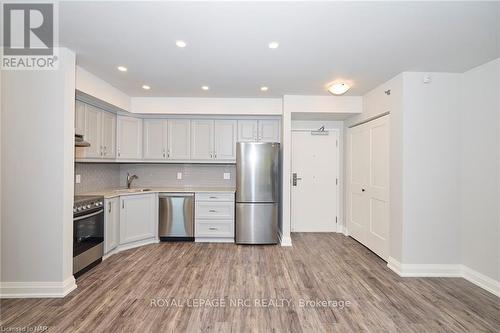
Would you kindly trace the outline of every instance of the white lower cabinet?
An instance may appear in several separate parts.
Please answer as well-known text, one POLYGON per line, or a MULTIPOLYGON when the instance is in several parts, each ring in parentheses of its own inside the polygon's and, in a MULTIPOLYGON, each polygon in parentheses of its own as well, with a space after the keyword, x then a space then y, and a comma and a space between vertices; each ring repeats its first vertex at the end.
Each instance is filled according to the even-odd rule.
POLYGON ((157 194, 141 194, 139 195, 130 195, 120 197, 120 245, 148 239, 156 237, 157 231, 158 212, 157 205, 157 194))
POLYGON ((105 211, 104 220, 104 254, 107 254, 118 246, 120 234, 119 235, 120 213, 120 197, 105 199, 104 206, 105 211))
POLYGON ((195 241, 200 242, 234 242, 234 224, 235 198, 233 192, 199 192, 195 194, 195 241))

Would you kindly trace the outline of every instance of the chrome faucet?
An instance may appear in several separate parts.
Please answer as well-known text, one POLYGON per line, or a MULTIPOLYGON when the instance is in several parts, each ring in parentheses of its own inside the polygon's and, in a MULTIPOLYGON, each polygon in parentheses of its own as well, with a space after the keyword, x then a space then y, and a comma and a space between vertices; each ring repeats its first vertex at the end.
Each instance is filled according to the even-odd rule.
POLYGON ((134 179, 138 179, 139 177, 136 175, 135 174, 131 175, 128 172, 127 174, 127 189, 130 189, 131 187, 132 182, 134 179))

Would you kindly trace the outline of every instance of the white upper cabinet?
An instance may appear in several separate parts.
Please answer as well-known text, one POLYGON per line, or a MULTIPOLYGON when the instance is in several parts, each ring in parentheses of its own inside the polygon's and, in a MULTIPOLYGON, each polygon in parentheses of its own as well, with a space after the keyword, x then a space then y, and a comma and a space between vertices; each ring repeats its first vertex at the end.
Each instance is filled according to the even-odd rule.
POLYGON ((117 116, 117 158, 122 160, 133 159, 142 159, 142 132, 143 126, 142 119, 132 117, 124 116, 117 116))
POLYGON ((191 120, 191 159, 198 160, 208 160, 213 159, 214 155, 214 120, 191 120))
POLYGON ((108 112, 102 112, 102 118, 101 122, 102 128, 101 140, 102 152, 102 157, 112 159, 116 158, 116 115, 108 112))
POLYGON ((183 119, 170 119, 168 122, 168 141, 167 158, 171 160, 190 160, 190 137, 191 121, 183 119))
POLYGON ((236 160, 236 151, 237 129, 237 120, 215 120, 214 123, 215 127, 214 134, 214 158, 217 160, 236 160))
POLYGON ((280 124, 279 120, 259 120, 258 127, 258 139, 259 141, 268 142, 280 142, 280 124))
POLYGON ((75 134, 84 135, 85 133, 85 110, 86 106, 83 102, 76 100, 75 103, 75 134))
POLYGON ((257 141, 258 135, 258 121, 256 120, 238 120, 238 142, 242 142, 257 141))
POLYGON ((102 117, 101 110, 90 105, 86 105, 85 116, 85 123, 84 140, 90 143, 90 147, 85 147, 84 152, 84 158, 102 158, 102 142, 101 144, 102 129, 101 125, 102 117))
POLYGON ((144 140, 143 144, 144 150, 144 159, 149 160, 162 160, 167 158, 168 140, 168 120, 150 119, 144 119, 144 140))

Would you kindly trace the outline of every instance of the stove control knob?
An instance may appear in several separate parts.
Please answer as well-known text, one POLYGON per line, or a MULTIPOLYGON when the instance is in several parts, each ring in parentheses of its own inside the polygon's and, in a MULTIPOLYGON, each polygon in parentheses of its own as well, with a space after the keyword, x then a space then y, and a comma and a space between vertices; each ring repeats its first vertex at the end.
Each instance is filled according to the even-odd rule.
POLYGON ((91 205, 89 204, 85 207, 87 207, 87 209, 91 208, 91 205))
POLYGON ((77 209, 75 208, 73 208, 73 212, 77 212, 77 209))
POLYGON ((81 211, 82 209, 82 208, 80 205, 78 208, 77 206, 77 211, 81 211))

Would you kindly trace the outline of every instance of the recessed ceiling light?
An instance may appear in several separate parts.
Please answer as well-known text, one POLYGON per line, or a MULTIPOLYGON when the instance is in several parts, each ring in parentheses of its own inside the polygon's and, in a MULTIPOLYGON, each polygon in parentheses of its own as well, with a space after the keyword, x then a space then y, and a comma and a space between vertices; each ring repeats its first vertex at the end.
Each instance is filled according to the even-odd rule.
POLYGON ((185 41, 181 40, 177 40, 175 43, 177 47, 182 48, 186 47, 187 45, 187 43, 185 41))
POLYGON ((201 87, 201 89, 206 91, 210 89, 209 86, 204 85, 204 86, 201 87))
POLYGON ((277 49, 279 47, 279 43, 274 41, 272 43, 271 41, 268 45, 269 48, 272 49, 277 49))
POLYGON ((267 86, 263 86, 259 89, 262 91, 268 91, 268 87, 267 86))
POLYGON ((346 83, 342 82, 338 83, 335 83, 329 86, 328 89, 329 92, 335 95, 342 95, 347 92, 350 88, 350 85, 346 83))
POLYGON ((149 90, 152 88, 148 85, 142 85, 142 88, 145 90, 149 90))
POLYGON ((127 68, 123 66, 118 66, 117 69, 122 72, 126 72, 127 70, 127 68))

